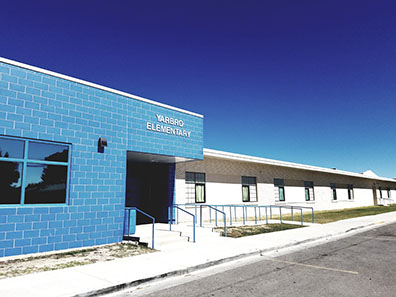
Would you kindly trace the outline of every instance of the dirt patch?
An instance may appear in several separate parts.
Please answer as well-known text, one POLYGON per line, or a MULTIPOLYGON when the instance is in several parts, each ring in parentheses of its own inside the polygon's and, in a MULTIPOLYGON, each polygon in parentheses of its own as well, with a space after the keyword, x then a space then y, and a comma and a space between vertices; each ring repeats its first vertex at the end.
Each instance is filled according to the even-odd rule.
MULTIPOLYGON (((304 226, 300 225, 288 224, 266 224, 264 225, 249 225, 234 227, 227 227, 227 237, 231 237, 235 238, 259 234, 273 232, 304 227, 304 226)), ((223 228, 219 227, 218 227, 214 230, 220 232, 223 237, 224 233, 223 228)))
POLYGON ((120 258, 134 256, 147 253, 154 252, 154 250, 131 243, 117 243, 117 244, 81 249, 65 252, 53 253, 45 255, 40 255, 28 256, 15 259, 5 260, 0 260, 0 279, 18 276, 25 274, 54 270, 83 265, 114 260, 120 258))

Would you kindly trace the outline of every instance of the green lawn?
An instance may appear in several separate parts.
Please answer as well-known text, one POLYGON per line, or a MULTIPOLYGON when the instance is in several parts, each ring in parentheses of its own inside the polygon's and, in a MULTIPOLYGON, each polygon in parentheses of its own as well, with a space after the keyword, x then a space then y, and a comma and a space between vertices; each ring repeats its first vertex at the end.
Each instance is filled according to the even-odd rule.
MULTIPOLYGON (((315 223, 319 223, 322 224, 336 221, 346 219, 364 216, 373 215, 389 212, 396 211, 396 204, 389 206, 373 206, 354 208, 337 210, 323 211, 315 211, 314 215, 314 219, 315 223)), ((303 222, 311 222, 311 213, 303 213, 303 222)), ((296 212, 294 215, 294 221, 300 221, 301 219, 300 213, 296 212)), ((282 220, 291 220, 291 215, 282 215, 282 220)), ((274 219, 279 219, 279 216, 273 216, 274 219)))
MULTIPOLYGON (((227 228, 227 237, 231 237, 235 238, 259 234, 279 231, 298 228, 305 227, 300 225, 286 224, 281 224, 277 224, 255 225, 236 226, 228 227, 227 228)), ((222 227, 218 227, 214 229, 216 230, 214 231, 220 231, 222 236, 224 236, 224 230, 222 227)))

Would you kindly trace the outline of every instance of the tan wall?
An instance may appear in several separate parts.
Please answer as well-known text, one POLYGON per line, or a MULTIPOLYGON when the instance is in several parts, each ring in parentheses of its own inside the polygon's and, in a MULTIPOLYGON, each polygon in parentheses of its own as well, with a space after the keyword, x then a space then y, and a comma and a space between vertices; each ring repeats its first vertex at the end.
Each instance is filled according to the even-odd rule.
POLYGON ((285 179, 285 188, 286 204, 311 206, 318 210, 323 209, 336 209, 369 205, 373 205, 373 196, 372 187, 374 183, 382 187, 383 197, 387 197, 386 192, 387 186, 392 189, 391 194, 392 198, 396 199, 396 183, 379 181, 372 179, 353 177, 336 174, 324 173, 283 167, 237 161, 231 161, 209 157, 205 157, 204 161, 196 161, 176 164, 176 203, 185 203, 185 172, 188 171, 206 173, 206 203, 211 204, 242 204, 241 176, 255 176, 257 181, 257 190, 258 200, 257 204, 276 204, 275 197, 274 178, 285 179), (304 181, 313 181, 314 187, 315 201, 305 201, 304 186, 304 181), (354 200, 348 200, 347 189, 347 184, 352 184, 354 189, 354 200), (338 200, 333 202, 330 183, 336 184, 338 200))

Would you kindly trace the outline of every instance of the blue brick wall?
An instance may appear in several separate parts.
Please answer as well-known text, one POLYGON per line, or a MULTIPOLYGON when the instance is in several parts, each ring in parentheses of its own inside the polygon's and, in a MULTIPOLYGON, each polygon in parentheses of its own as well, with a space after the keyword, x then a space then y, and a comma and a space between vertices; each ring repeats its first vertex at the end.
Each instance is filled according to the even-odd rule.
POLYGON ((71 173, 69 187, 70 192, 67 205, 42 207, 38 206, 0 207, 0 257, 22 254, 48 251, 118 242, 122 239, 125 198, 126 170, 126 150, 177 156, 196 159, 203 159, 203 119, 199 117, 105 91, 48 75, 0 62, 0 135, 4 135, 72 143, 71 173), (183 120, 185 129, 192 132, 189 138, 146 130, 146 121, 156 122, 156 113, 183 120), (103 153, 97 153, 97 142, 99 137, 107 137, 108 145, 103 153))

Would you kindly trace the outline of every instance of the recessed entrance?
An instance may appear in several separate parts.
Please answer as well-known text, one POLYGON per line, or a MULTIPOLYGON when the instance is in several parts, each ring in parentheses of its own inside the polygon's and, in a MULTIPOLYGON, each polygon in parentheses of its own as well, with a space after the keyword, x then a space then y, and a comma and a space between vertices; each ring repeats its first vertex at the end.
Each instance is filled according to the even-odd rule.
MULTIPOLYGON (((175 169, 175 163, 179 161, 184 161, 187 159, 161 155, 135 152, 127 152, 127 171, 126 194, 126 207, 136 207, 154 217, 157 222, 168 223, 168 208, 173 202, 174 197, 175 169)), ((152 223, 149 219, 143 216, 138 215, 136 224, 152 223)))

